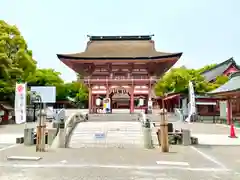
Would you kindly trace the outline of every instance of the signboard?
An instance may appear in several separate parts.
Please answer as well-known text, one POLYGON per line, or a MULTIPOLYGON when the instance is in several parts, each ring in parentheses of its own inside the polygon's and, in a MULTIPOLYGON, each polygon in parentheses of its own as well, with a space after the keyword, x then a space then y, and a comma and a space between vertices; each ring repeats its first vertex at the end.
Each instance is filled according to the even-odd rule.
POLYGON ((110 98, 104 98, 103 101, 103 111, 107 113, 110 112, 111 112, 111 102, 110 98))
POLYGON ((226 119, 227 117, 227 102, 225 101, 221 101, 219 102, 220 110, 220 119, 226 119))
POLYGON ((102 99, 98 98, 96 100, 96 106, 100 106, 101 104, 101 100, 102 99))
POLYGON ((0 116, 4 116, 4 111, 2 109, 0 112, 0 116))
POLYGON ((35 92, 41 96, 42 102, 43 103, 55 103, 56 101, 56 87, 54 86, 32 86, 31 88, 31 92, 35 92))
POLYGON ((153 103, 151 99, 149 99, 148 102, 148 109, 151 110, 152 110, 153 103))
POLYGON ((95 136, 95 139, 105 139, 105 137, 106 137, 104 132, 96 132, 94 136, 95 136))
POLYGON ((16 124, 21 124, 26 122, 26 91, 27 88, 26 83, 16 83, 15 96, 15 120, 16 124))
POLYGON ((141 98, 139 100, 138 106, 140 106, 140 107, 144 105, 144 100, 145 99, 141 98))

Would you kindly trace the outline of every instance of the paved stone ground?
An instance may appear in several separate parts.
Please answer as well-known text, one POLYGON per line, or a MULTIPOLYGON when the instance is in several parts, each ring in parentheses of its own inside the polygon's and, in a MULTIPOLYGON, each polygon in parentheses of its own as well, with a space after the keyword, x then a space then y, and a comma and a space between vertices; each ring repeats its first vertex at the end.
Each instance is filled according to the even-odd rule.
MULTIPOLYGON (((235 146, 222 146, 200 145, 195 147, 187 146, 171 146, 171 152, 166 154, 160 153, 160 149, 146 150, 139 148, 89 148, 67 149, 50 150, 44 153, 35 153, 35 147, 25 147, 22 145, 12 148, 6 149, 13 144, 4 142, 6 143, 0 145, 0 180, 16 179, 23 180, 39 180, 43 178, 46 180, 91 179, 128 179, 183 180, 240 180, 240 168, 239 147, 235 146), (31 161, 7 161, 7 156, 39 156, 43 158, 39 161, 35 162, 31 161), (159 161, 158 165, 155 161, 159 161)), ((208 134, 209 136, 214 134, 225 135, 229 134, 229 128, 227 127, 210 124, 199 124, 201 123, 188 124, 178 123, 174 123, 174 128, 190 128, 193 134, 208 134)), ((25 125, 14 125, 10 127, 0 127, 0 136, 7 133, 20 133, 25 125)))
MULTIPOLYGON (((204 123, 190 123, 192 124, 177 122, 175 124, 174 122, 174 127, 179 129, 184 128, 190 129, 193 133, 198 134, 229 134, 230 130, 230 128, 229 127, 216 124, 204 123)), ((239 135, 240 131, 239 129, 236 129, 237 135, 238 133, 239 135)))
POLYGON ((4 125, 0 125, 0 135, 7 134, 23 134, 25 126, 28 126, 26 127, 31 128, 36 127, 36 123, 27 123, 27 125, 23 124, 16 124, 4 125))
MULTIPOLYGON (((191 123, 191 124, 179 122, 174 122, 174 128, 179 129, 183 128, 184 129, 190 129, 191 131, 192 136, 194 136, 198 138, 199 142, 199 144, 206 145, 240 145, 240 138, 229 138, 230 132, 230 127, 228 126, 223 125, 219 124, 201 123, 191 123)), ((235 133, 236 131, 237 136, 240 135, 240 130, 239 128, 235 128, 235 133)))
POLYGON ((198 145, 196 148, 202 152, 215 159, 226 167, 231 169, 237 172, 240 172, 240 161, 239 150, 239 146, 216 146, 202 145, 198 145))
MULTIPOLYGON (((25 147, 22 145, 4 151, 0 151, 0 170, 1 180, 15 179, 24 180, 32 179, 36 180, 44 178, 46 180, 61 179, 59 180, 86 179, 139 179, 178 180, 215 180, 219 179, 232 180, 236 180, 240 178, 240 174, 236 173, 240 170, 236 165, 236 169, 228 169, 234 166, 224 167, 216 160, 213 160, 204 154, 203 155, 191 147, 177 146, 171 146, 171 153, 160 153, 160 149, 146 150, 140 149, 98 148, 61 149, 60 149, 42 153, 35 153, 35 147, 25 147), (43 158, 37 162, 29 161, 7 161, 6 157, 11 156, 18 156, 39 156, 43 158), (159 164, 155 163, 160 160, 159 164)), ((199 147, 200 149, 202 153, 202 147, 199 147)))
POLYGON ((22 180, 43 180, 41 179, 50 180, 224 180, 239 180, 239 175, 232 175, 229 173, 223 173, 217 172, 219 173, 191 172, 184 172, 184 173, 180 170, 137 170, 133 169, 101 168, 91 168, 93 167, 87 168, 88 167, 82 168, 24 168, 20 169, 20 168, 7 167, 1 168, 1 180, 16 180, 14 179, 22 180))

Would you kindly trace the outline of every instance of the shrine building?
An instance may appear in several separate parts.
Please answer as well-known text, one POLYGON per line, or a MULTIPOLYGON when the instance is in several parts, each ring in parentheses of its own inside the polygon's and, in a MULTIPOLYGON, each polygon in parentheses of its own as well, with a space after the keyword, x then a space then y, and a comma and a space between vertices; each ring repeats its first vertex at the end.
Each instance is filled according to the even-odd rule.
POLYGON ((129 109, 132 114, 137 107, 136 99, 141 98, 145 99, 144 103, 146 107, 149 100, 153 99, 153 88, 156 81, 178 61, 182 54, 183 53, 169 53, 156 51, 152 35, 145 35, 143 36, 88 36, 89 39, 87 43, 85 51, 83 52, 72 54, 57 54, 58 58, 65 64, 83 77, 83 82, 89 87, 89 104, 88 102, 89 113, 96 113, 98 108, 101 108, 102 105, 96 104, 96 99, 110 98, 111 104, 111 109, 120 108, 129 109))

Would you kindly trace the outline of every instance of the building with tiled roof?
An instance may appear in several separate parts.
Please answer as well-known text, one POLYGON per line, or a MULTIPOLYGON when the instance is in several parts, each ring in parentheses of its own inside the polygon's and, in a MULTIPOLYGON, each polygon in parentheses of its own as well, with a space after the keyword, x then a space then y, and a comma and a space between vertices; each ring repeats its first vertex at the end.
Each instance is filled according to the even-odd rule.
POLYGON ((208 70, 203 72, 202 75, 203 76, 204 76, 207 81, 210 82, 215 81, 218 76, 224 75, 229 76, 231 74, 240 70, 239 66, 238 66, 233 58, 231 58, 223 62, 218 64, 214 67, 208 70))

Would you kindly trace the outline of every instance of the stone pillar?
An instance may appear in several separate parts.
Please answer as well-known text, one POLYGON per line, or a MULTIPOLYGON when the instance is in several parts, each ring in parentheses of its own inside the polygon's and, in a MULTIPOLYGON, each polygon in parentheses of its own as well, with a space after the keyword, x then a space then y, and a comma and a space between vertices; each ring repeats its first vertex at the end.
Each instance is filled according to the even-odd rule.
POLYGON ((134 113, 134 87, 132 86, 130 93, 130 113, 134 113))
POLYGON ((93 113, 92 112, 92 91, 91 87, 89 87, 89 91, 88 104, 89 114, 93 113))
POLYGON ((27 128, 25 129, 24 130, 24 145, 29 146, 34 144, 34 137, 33 139, 34 133, 34 128, 27 128))
POLYGON ((228 99, 227 102, 227 124, 229 124, 229 126, 232 122, 232 104, 230 99, 228 99))

